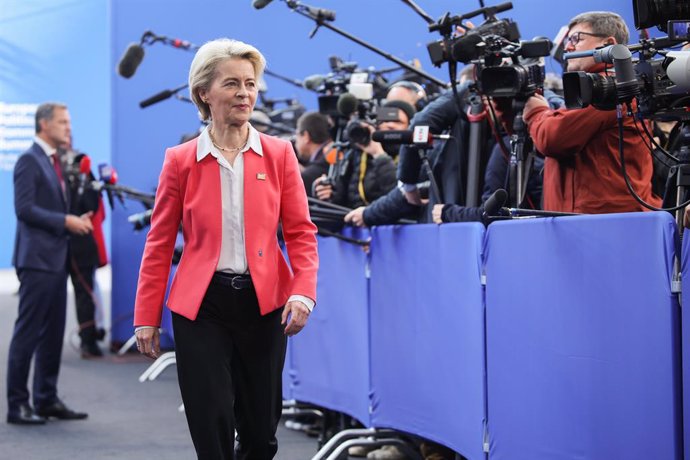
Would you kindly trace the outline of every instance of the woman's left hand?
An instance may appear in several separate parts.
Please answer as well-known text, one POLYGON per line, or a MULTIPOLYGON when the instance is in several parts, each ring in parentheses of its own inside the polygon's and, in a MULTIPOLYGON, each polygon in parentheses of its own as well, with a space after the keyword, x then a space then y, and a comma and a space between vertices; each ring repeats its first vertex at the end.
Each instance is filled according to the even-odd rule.
POLYGON ((285 335, 292 336, 300 332, 306 323, 310 313, 306 305, 300 301, 291 301, 286 304, 283 310, 281 324, 283 325, 288 324, 285 328, 285 335), (289 316, 289 322, 287 321, 289 316))

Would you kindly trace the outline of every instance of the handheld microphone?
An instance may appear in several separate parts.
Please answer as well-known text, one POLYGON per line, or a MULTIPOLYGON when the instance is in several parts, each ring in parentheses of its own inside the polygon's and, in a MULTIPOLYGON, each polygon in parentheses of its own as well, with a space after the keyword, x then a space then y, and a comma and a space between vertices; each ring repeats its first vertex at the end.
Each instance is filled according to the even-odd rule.
POLYGON ((117 173, 115 169, 110 165, 106 163, 102 163, 98 165, 99 175, 99 179, 103 182, 110 185, 115 185, 117 182, 117 173))
POLYGON ((89 156, 83 155, 79 164, 78 188, 77 192, 77 196, 80 197, 83 195, 87 180, 91 170, 91 161, 89 156))
POLYGON ((483 216, 484 218, 497 216, 500 210, 506 202, 508 196, 507 192, 503 189, 497 189, 486 201, 484 205, 484 209, 483 216))
POLYGON ((381 130, 373 132, 372 136, 372 140, 383 144, 419 144, 429 146, 432 144, 434 139, 439 139, 446 140, 450 138, 450 135, 437 135, 429 134, 420 138, 419 135, 415 136, 415 130, 381 130))
POLYGON ((259 10, 262 9, 272 2, 272 0, 253 0, 252 5, 255 9, 259 10))
POLYGON ((134 74, 144 58, 144 48, 139 44, 135 43, 131 43, 126 50, 119 62, 118 67, 118 74, 125 78, 131 78, 134 74))

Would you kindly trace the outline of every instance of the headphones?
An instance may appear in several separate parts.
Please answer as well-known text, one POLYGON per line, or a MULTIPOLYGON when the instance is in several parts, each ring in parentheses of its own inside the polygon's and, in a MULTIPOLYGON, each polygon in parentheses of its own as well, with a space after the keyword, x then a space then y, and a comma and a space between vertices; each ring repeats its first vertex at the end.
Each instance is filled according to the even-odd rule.
POLYGON ((415 93, 418 98, 416 105, 418 110, 425 105, 428 100, 428 97, 426 91, 422 85, 413 81, 406 80, 402 80, 395 83, 390 86, 388 90, 398 87, 402 87, 415 93))

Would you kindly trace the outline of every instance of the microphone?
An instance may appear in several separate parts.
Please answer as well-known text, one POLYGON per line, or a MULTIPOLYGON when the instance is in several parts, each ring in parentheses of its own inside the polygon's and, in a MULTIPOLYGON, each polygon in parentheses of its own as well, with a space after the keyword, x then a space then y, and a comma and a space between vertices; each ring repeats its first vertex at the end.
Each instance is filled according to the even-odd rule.
POLYGON ((508 196, 507 192, 503 189, 497 189, 486 201, 483 207, 484 207, 483 218, 497 216, 500 210, 506 202, 508 196))
POLYGON ((338 97, 337 104, 337 109, 340 114, 345 117, 349 117, 357 108, 359 103, 357 99, 353 94, 349 93, 343 93, 338 97))
MULTIPOLYGON (((336 12, 332 10, 307 6, 306 8, 309 14, 320 20, 331 21, 335 21, 336 12)), ((254 6, 257 3, 264 3, 265 0, 254 0, 254 6)), ((267 4, 268 3, 273 0, 268 0, 267 4)))
POLYGON ((419 135, 415 137, 415 130, 380 130, 378 131, 374 131, 372 135, 372 140, 384 144, 419 144, 429 146, 431 145, 434 139, 439 139, 446 140, 450 138, 450 135, 437 135, 429 134, 420 138, 419 135))
POLYGON ((474 59, 478 58, 480 51, 476 46, 484 40, 478 33, 471 33, 460 38, 452 47, 452 54, 455 60, 465 63, 468 63, 474 59))
POLYGON ((315 74, 307 77, 303 80, 302 85, 305 89, 315 91, 323 84, 326 79, 326 77, 322 75, 315 74))
POLYGON ((167 89, 160 92, 140 102, 139 105, 142 109, 162 101, 171 97, 175 92, 171 90, 167 89))
POLYGON ((145 228, 151 224, 151 218, 153 210, 150 209, 143 212, 131 215, 127 217, 128 222, 132 223, 135 231, 141 230, 145 228))
POLYGON ((134 74, 144 58, 144 50, 142 46, 136 43, 131 43, 126 50, 119 62, 118 67, 118 74, 125 78, 131 78, 134 74))
POLYGON ((91 170, 91 161, 89 156, 83 155, 81 159, 79 164, 78 187, 77 196, 80 197, 83 195, 87 180, 91 170))
POLYGON ((272 2, 272 0, 253 0, 252 5, 255 9, 259 10, 262 9, 272 2))

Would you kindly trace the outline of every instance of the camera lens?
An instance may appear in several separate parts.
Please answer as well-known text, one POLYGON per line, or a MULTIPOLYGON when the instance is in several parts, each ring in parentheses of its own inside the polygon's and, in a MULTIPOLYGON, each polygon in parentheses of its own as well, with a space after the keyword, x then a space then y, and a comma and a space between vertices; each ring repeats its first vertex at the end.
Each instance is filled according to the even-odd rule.
POLYGON ((346 138, 352 143, 360 144, 365 146, 369 144, 371 140, 370 136, 370 132, 367 126, 358 121, 354 121, 347 125, 345 132, 346 138))

